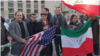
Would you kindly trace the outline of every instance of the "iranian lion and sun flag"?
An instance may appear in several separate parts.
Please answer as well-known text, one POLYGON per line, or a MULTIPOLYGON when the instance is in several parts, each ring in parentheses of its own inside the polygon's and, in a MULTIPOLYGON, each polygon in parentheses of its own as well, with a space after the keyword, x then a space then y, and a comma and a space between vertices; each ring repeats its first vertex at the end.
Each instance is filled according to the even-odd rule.
MULTIPOLYGON (((92 26, 91 28, 92 21, 88 21, 80 30, 71 30, 63 29, 65 28, 61 27, 62 28, 61 33, 62 46, 63 52, 63 56, 67 56, 80 55, 85 55, 89 53, 93 53, 93 41, 92 30, 92 26)), ((25 48, 24 48, 22 49, 19 55, 20 56, 26 56, 30 55, 31 56, 36 56, 36 54, 37 54, 43 49, 52 41, 55 31, 55 28, 57 27, 53 27, 45 31, 39 33, 41 33, 45 32, 45 34, 42 34, 40 37, 39 35, 39 34, 34 35, 32 38, 28 39, 30 40, 27 44, 24 45, 25 48), (33 46, 34 48, 35 49, 31 49, 32 52, 28 52, 30 53, 26 52, 31 50, 30 49, 29 47, 29 49, 27 48, 26 48, 27 45, 27 47, 29 46, 33 46), (32 40, 39 39, 35 41, 32 41, 31 40, 34 39, 32 40), (49 35, 50 39, 46 37, 49 35), (27 55, 22 55, 26 53, 27 55), (39 37, 34 37, 35 36, 39 36, 39 37), (28 50, 26 51, 23 51, 25 50, 23 49, 27 50, 26 49, 28 50), (37 42, 34 44, 32 43, 37 42), (31 44, 28 44, 29 43, 31 44)), ((100 18, 100 0, 61 0, 64 5, 79 12, 86 14, 92 17, 96 16, 94 17, 100 18)), ((5 45, 4 45, 1 46, 1 50, 2 49, 6 47, 10 47, 12 45, 9 43, 5 45)))

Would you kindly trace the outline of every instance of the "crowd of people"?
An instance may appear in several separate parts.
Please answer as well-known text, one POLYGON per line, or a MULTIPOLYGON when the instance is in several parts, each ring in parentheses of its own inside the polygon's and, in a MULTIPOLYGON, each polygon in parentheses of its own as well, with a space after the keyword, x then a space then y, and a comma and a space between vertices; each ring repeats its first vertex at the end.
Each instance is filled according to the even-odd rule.
MULTIPOLYGON (((62 53, 62 49, 61 36, 61 30, 63 30, 59 27, 61 26, 65 28, 66 29, 74 30, 78 30, 82 28, 82 27, 88 20, 92 20, 93 21, 92 23, 93 39, 94 52, 97 56, 98 55, 99 45, 99 24, 97 18, 90 17, 90 18, 86 15, 78 17, 78 16, 74 14, 72 15, 71 15, 70 19, 70 23, 68 24, 66 19, 61 13, 61 8, 59 7, 57 7, 55 11, 55 15, 54 16, 50 15, 52 14, 50 13, 48 8, 44 8, 44 12, 40 14, 41 16, 41 20, 37 21, 36 18, 36 14, 34 13, 31 14, 28 20, 25 20, 25 16, 24 13, 20 12, 22 11, 17 11, 15 14, 15 19, 13 19, 11 23, 9 25, 9 29, 6 29, 4 25, 5 20, 3 19, 5 18, 1 17, 1 45, 3 45, 7 43, 9 41, 13 42, 11 43, 18 42, 14 44, 13 43, 11 49, 11 54, 15 55, 13 56, 18 56, 18 55, 23 47, 23 45, 27 43, 27 41, 26 37, 28 37, 37 33, 48 29, 53 26, 57 26, 56 32, 53 40, 55 45, 56 54, 57 56, 61 56, 60 53, 62 53)), ((53 47, 52 42, 48 45, 47 46, 47 47, 41 51, 39 56, 52 56, 53 54, 53 47)), ((10 50, 7 46, 6 48, 3 49, 5 50, 1 50, 1 56, 8 56, 8 53, 10 50)), ((92 56, 92 52, 91 54, 87 54, 87 56, 92 56)))

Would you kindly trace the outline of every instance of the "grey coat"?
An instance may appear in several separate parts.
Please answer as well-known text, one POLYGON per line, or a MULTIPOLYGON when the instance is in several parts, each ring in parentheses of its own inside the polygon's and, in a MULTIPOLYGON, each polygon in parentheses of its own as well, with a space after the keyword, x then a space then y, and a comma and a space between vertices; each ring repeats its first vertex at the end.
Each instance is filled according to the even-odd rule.
POLYGON ((67 29, 67 22, 66 18, 62 15, 60 14, 57 18, 56 15, 53 16, 50 21, 50 25, 51 27, 55 25, 56 25, 56 19, 60 20, 59 21, 58 26, 61 26, 67 29))
MULTIPOLYGON (((16 20, 14 21, 11 23, 10 22, 9 29, 9 33, 12 38, 12 43, 16 42, 18 42, 12 45, 11 53, 15 55, 18 55, 22 48, 22 43, 21 42, 23 38, 22 37, 21 30, 19 25, 17 21, 16 20)), ((26 23, 23 21, 22 20, 25 30, 25 37, 28 37, 29 35, 26 23)))
POLYGON ((74 24, 70 22, 68 26, 68 29, 73 30, 78 30, 82 28, 83 24, 82 23, 78 21, 78 22, 74 24))
POLYGON ((63 28, 67 29, 67 20, 66 19, 63 15, 59 14, 61 15, 56 16, 58 15, 54 15, 51 19, 49 24, 51 27, 55 25, 57 25, 56 33, 55 34, 59 36, 61 35, 61 33, 60 26, 65 27, 63 28))

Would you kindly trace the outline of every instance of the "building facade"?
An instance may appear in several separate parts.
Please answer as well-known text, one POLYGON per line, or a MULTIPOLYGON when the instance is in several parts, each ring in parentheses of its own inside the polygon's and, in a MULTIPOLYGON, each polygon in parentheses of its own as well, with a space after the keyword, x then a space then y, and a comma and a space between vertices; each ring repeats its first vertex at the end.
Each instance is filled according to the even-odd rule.
POLYGON ((14 18, 14 15, 16 11, 22 11, 25 15, 27 19, 29 15, 29 14, 33 13, 37 13, 35 14, 39 15, 38 18, 39 16, 40 18, 40 13, 43 12, 44 7, 48 7, 47 2, 47 0, 0 0, 0 16, 2 16, 6 18, 4 19, 13 18, 14 18))
POLYGON ((66 6, 60 1, 54 1, 40 0, 42 1, 38 0, 25 0, 27 1, 23 0, 25 1, 18 0, 20 1, 15 0, 17 1, 13 0, 15 1, 1 1, 1 15, 5 17, 5 19, 12 18, 14 18, 14 15, 16 11, 22 11, 25 15, 26 18, 29 18, 29 16, 31 13, 35 13, 36 14, 38 19, 39 19, 41 18, 40 14, 42 13, 44 8, 47 7, 45 8, 49 8, 49 10, 52 15, 52 17, 55 13, 56 6, 57 8, 58 6, 61 7, 62 11, 62 13, 66 18, 70 18, 70 15, 75 14, 79 15, 77 16, 81 15, 82 15, 82 14, 74 10, 69 8, 66 6))
POLYGON ((80 15, 84 15, 83 14, 75 10, 69 8, 62 3, 61 2, 60 6, 62 9, 62 13, 66 18, 70 20, 70 16, 73 14, 76 14, 79 18, 80 15))

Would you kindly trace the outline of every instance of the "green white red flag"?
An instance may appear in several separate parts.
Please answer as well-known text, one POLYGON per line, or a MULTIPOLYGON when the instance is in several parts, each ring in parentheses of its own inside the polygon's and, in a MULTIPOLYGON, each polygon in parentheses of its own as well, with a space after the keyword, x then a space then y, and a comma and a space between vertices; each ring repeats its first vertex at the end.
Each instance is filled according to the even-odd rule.
POLYGON ((7 47, 11 47, 11 41, 10 41, 4 45, 1 45, 1 50, 2 50, 7 47))
POLYGON ((62 47, 63 52, 63 56, 67 56, 80 55, 87 55, 89 53, 93 53, 93 41, 92 30, 92 26, 91 28, 92 21, 88 21, 80 30, 71 30, 65 29, 62 27, 61 33, 62 47))

